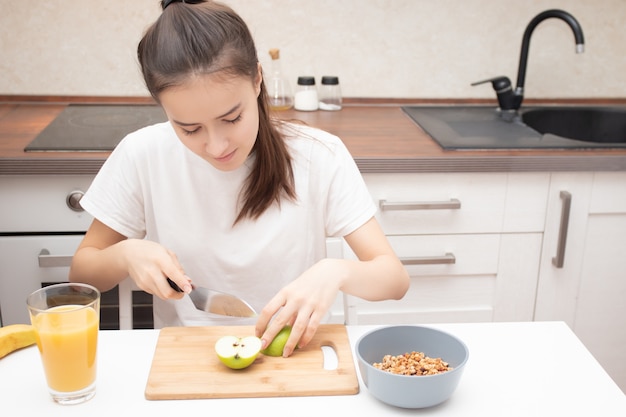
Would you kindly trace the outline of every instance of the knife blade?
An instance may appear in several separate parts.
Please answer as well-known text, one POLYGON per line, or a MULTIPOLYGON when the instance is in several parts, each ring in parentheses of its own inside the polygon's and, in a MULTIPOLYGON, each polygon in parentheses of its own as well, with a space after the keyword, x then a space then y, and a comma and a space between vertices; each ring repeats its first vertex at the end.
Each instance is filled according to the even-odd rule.
MULTIPOLYGON (((247 318, 257 316, 256 310, 242 299, 234 295, 202 287, 194 287, 189 295, 196 309, 205 312, 222 316, 239 317, 243 317, 247 318)), ((167 277, 168 284, 177 292, 184 292, 174 281, 167 277)))

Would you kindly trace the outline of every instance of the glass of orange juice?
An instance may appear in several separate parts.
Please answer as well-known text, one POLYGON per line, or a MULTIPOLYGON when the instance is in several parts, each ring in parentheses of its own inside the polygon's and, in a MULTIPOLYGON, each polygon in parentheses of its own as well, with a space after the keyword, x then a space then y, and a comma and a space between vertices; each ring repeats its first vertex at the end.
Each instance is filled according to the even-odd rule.
POLYGON ((100 292, 93 286, 77 283, 62 283, 41 288, 28 296, 27 304, 32 324, 36 330, 38 346, 49 391, 56 402, 62 404, 76 404, 84 402, 92 398, 96 393, 97 344, 100 309, 100 292))

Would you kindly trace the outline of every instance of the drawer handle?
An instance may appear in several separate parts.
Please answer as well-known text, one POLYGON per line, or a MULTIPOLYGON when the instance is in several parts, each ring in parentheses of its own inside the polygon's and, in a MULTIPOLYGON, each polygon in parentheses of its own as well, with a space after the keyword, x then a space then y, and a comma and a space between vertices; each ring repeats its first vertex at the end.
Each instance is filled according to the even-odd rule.
POLYGON ((403 265, 421 265, 444 264, 456 264, 456 256, 452 253, 446 253, 445 255, 441 256, 420 257, 402 258, 400 259, 403 265))
POLYGON ((50 255, 50 252, 46 249, 42 249, 38 256, 39 267, 45 268, 50 267, 69 267, 71 264, 73 256, 71 255, 50 255))
POLYGON ((437 201, 415 202, 389 202, 383 199, 379 201, 379 206, 382 211, 390 210, 429 210, 452 209, 461 209, 461 204, 460 200, 454 198, 447 201, 437 201))
POLYGON ((572 196, 568 191, 560 191, 560 197, 563 201, 562 206, 559 234, 557 246, 557 255, 551 259, 553 264, 556 268, 562 268, 564 264, 564 260, 570 213, 572 196))

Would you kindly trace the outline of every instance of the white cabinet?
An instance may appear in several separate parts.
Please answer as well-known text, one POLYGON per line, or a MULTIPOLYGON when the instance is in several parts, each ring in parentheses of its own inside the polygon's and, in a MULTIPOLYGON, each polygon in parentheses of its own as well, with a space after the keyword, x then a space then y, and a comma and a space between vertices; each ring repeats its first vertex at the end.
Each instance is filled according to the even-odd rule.
POLYGON ((29 294, 47 284, 68 281, 69 261, 82 239, 82 235, 43 235, 0 236, 0 300, 2 323, 6 325, 20 323, 31 323, 26 305, 26 299, 29 294))
POLYGON ((542 256, 536 311, 536 320, 565 320, 591 352, 626 393, 626 183, 626 173, 595 173, 553 174, 550 192, 544 250, 542 256), (555 253, 558 240, 562 201, 560 197, 561 191, 567 191, 571 196, 571 207, 563 267, 559 268, 553 264, 552 259, 555 253))
MULTIPOLYGON (((551 320, 565 321, 626 393, 626 172, 561 172, 556 173, 432 174, 364 174, 365 179, 374 200, 381 208, 377 217, 395 250, 404 263, 411 278, 410 290, 401 301, 368 302, 354 297, 346 297, 345 320, 351 324, 431 323, 440 322, 551 320)), ((346 245, 336 253, 342 256, 354 257, 346 245)), ((334 318, 339 319, 340 306, 336 303, 334 318)))
POLYGON ((71 196, 75 197, 87 189, 93 176, 49 176, 31 175, 29 176, 0 176, 0 313, 1 317, 0 324, 28 323, 29 319, 25 302, 28 294, 47 283, 67 281, 70 260, 91 221, 91 217, 86 212, 72 210, 67 201, 71 196))
POLYGON ((551 178, 551 183, 548 201, 547 216, 541 264, 540 268, 535 318, 539 320, 563 320, 573 329, 576 304, 580 281, 580 272, 582 267, 589 202, 593 180, 593 173, 554 173, 551 178), (563 266, 558 267, 554 264, 559 248, 559 236, 567 230, 567 239, 560 244, 564 246, 563 266), (562 193, 566 192, 571 196, 569 215, 563 212, 563 208, 567 201, 562 193), (569 217, 568 221, 562 225, 563 216, 569 217))
MULTIPOLYGON (((363 174, 373 199, 380 208, 377 217, 394 248, 405 264, 411 278, 410 290, 401 301, 369 302, 353 297, 339 296, 329 312, 332 323, 373 324, 491 321, 558 320, 568 324, 625 392, 626 390, 626 172, 538 173, 449 173, 433 174, 407 173, 363 174), (564 249, 562 267, 554 264, 560 249, 564 249), (569 214, 566 222, 562 221, 564 214, 569 214)), ((68 268, 62 266, 42 267, 38 260, 43 248, 54 257, 67 258, 74 250, 91 220, 86 213, 72 211, 67 205, 66 197, 76 190, 85 190, 91 181, 91 176, 63 176, 48 177, 34 176, 3 176, 0 183, 0 306, 6 323, 26 321, 25 294, 43 282, 65 280, 68 268)), ((342 239, 328 239, 328 255, 337 258, 354 256, 342 239)))
MULTIPOLYGON (((381 207, 377 217, 396 252, 406 266, 411 278, 410 288, 404 299, 397 301, 369 302, 353 297, 347 297, 348 322, 354 324, 459 322, 532 320, 549 179, 549 174, 539 173, 495 174, 364 174, 365 179, 374 200, 381 207)), ((354 256, 346 246, 344 256, 354 256)))
POLYGON ((82 232, 86 231, 93 218, 85 212, 72 210, 68 205, 68 200, 73 196, 77 196, 86 191, 94 177, 90 175, 58 175, 54 176, 32 175, 0 176, 0 233, 7 234, 30 233, 34 232, 59 233, 82 232))

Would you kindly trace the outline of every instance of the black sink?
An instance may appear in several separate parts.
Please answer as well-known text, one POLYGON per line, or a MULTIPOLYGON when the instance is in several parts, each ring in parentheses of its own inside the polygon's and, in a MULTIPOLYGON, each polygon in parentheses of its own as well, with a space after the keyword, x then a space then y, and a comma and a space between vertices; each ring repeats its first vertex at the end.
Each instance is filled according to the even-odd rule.
POLYGON ((587 142, 603 143, 610 144, 626 143, 626 109, 618 108, 564 108, 545 108, 523 111, 521 117, 523 123, 542 134, 551 134, 566 138, 587 142))
POLYGON ((444 149, 448 150, 511 149, 597 149, 626 148, 626 107, 536 107, 524 108, 518 114, 503 113, 492 107, 476 106, 403 106, 403 111, 444 149))

